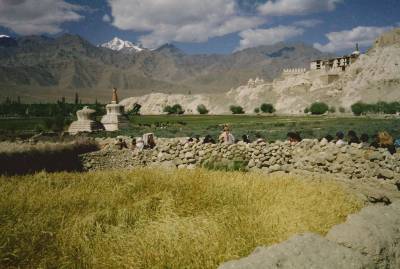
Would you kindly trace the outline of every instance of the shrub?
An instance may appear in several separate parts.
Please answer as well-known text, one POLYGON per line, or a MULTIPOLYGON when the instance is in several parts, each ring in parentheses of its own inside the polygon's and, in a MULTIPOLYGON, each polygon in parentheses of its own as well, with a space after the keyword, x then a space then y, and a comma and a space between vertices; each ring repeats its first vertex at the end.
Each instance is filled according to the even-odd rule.
POLYGON ((184 112, 184 111, 181 105, 177 104, 176 104, 172 106, 166 106, 163 111, 171 115, 172 114, 180 115, 185 113, 184 112))
POLYGON ((254 111, 254 113, 259 114, 260 112, 260 108, 255 108, 254 111))
POLYGON ((368 109, 368 105, 365 104, 361 102, 358 102, 354 104, 351 107, 351 109, 354 115, 359 116, 362 114, 366 113, 368 109))
POLYGON ((209 110, 207 109, 205 105, 201 104, 197 106, 197 110, 199 114, 204 115, 208 114, 209 112, 209 110))
POLYGON ((310 112, 314 115, 322 115, 326 113, 329 109, 328 105, 322 102, 316 102, 312 104, 310 108, 310 112))
POLYGON ((345 113, 346 111, 344 107, 339 107, 339 112, 341 113, 345 113))
POLYGON ((142 106, 140 104, 136 103, 135 103, 132 108, 127 114, 129 116, 133 116, 140 115, 140 110, 142 106))
POLYGON ((379 102, 375 104, 367 104, 360 102, 356 102, 358 103, 353 104, 351 108, 354 115, 358 116, 362 114, 371 113, 372 113, 395 114, 399 112, 400 112, 400 103, 398 102, 393 102, 389 103, 385 102, 379 102))
POLYGON ((272 104, 269 104, 265 103, 263 104, 262 104, 260 108, 263 113, 274 113, 275 111, 275 110, 272 104))
POLYGON ((307 114, 310 112, 309 106, 308 108, 307 106, 304 110, 304 113, 307 114))
POLYGON ((230 105, 230 109, 233 114, 245 114, 245 113, 244 109, 240 106, 236 106, 232 105, 231 107, 230 105))
POLYGON ((333 106, 332 105, 329 109, 329 113, 335 113, 336 112, 336 108, 333 106))

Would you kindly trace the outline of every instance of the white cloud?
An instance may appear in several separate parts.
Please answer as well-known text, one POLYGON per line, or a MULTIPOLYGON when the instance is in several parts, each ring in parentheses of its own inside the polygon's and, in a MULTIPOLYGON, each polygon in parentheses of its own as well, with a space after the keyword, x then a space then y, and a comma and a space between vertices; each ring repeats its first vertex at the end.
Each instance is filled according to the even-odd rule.
POLYGON ((323 23, 323 21, 314 19, 309 19, 311 20, 303 20, 295 22, 294 25, 297 26, 307 28, 312 28, 317 26, 323 23))
POLYGON ((62 31, 61 24, 65 22, 77 21, 84 18, 78 13, 84 9, 82 6, 71 4, 63 0, 0 0, 0 25, 10 29, 16 33, 25 35, 30 34, 38 34, 45 33, 54 34, 62 31))
POLYGON ((366 27, 360 26, 349 30, 337 32, 332 32, 325 35, 329 41, 327 44, 323 45, 319 43, 315 43, 314 46, 317 49, 323 52, 333 52, 342 51, 348 49, 354 48, 356 43, 363 47, 370 46, 375 40, 379 36, 385 32, 391 29, 393 27, 366 27))
POLYGON ((298 27, 292 26, 279 26, 274 28, 264 29, 257 29, 253 30, 251 29, 240 32, 239 35, 241 38, 239 47, 235 50, 241 50, 262 45, 272 45, 279 42, 285 41, 291 38, 302 35, 304 33, 304 29, 298 27))
POLYGON ((305 15, 321 11, 331 11, 335 9, 337 4, 342 2, 345 0, 274 0, 270 0, 263 4, 258 7, 258 11, 263 15, 279 16, 290 15, 305 15))
POLYGON ((167 42, 173 41, 182 42, 204 42, 213 37, 221 36, 232 33, 255 27, 265 22, 265 19, 255 16, 249 17, 240 15, 239 9, 235 0, 162 0, 107 0, 112 10, 113 21, 113 25, 122 30, 132 30, 145 32, 147 33, 140 37, 140 42, 146 47, 154 48, 167 42))

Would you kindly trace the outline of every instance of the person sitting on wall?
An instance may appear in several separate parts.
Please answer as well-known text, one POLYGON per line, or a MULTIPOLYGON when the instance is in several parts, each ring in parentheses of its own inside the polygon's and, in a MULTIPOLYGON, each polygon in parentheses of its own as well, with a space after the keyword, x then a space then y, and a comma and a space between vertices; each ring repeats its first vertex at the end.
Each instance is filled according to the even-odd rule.
POLYGON ((143 137, 144 145, 144 149, 153 149, 156 145, 154 138, 154 134, 152 133, 146 133, 148 134, 144 134, 143 137))
POLYGON ((115 144, 115 146, 116 146, 118 150, 127 149, 128 147, 126 143, 122 138, 118 138, 118 139, 115 144))
POLYGON ((228 125, 225 125, 223 131, 219 137, 219 141, 220 143, 229 144, 233 144, 235 143, 235 139, 232 133, 231 133, 229 128, 228 125))
POLYGON ((212 135, 206 135, 203 141, 203 144, 215 144, 215 140, 210 136, 212 135))
POLYGON ((299 133, 297 132, 289 132, 287 135, 287 140, 292 144, 296 144, 302 141, 302 139, 299 133))
POLYGON ((243 135, 242 137, 242 141, 247 144, 251 143, 249 136, 250 135, 243 135))
POLYGON ((369 135, 365 133, 364 133, 362 134, 361 134, 360 138, 361 144, 361 148, 368 148, 369 146, 369 135))
POLYGON ((133 138, 131 144, 131 150, 136 150, 137 148, 136 144, 136 140, 137 139, 133 138))
POLYGON ((143 151, 144 147, 144 142, 142 138, 138 138, 136 142, 136 148, 139 152, 142 151, 143 151))
POLYGON ((336 140, 335 144, 340 147, 344 146, 345 144, 346 146, 346 142, 344 140, 344 133, 341 131, 340 131, 336 133, 336 140))
POLYGON ((388 150, 390 154, 392 154, 396 153, 396 149, 393 140, 393 138, 389 133, 385 132, 379 132, 378 135, 379 147, 384 148, 388 150))
POLYGON ((266 141, 262 136, 260 133, 256 133, 255 136, 256 140, 255 141, 257 144, 261 143, 265 143, 266 141))
POLYGON ((320 143, 324 145, 325 145, 332 142, 333 141, 333 137, 332 136, 328 134, 328 135, 325 136, 325 137, 321 139, 320 143))
POLYGON ((378 134, 374 134, 372 137, 373 140, 371 144, 370 143, 370 147, 377 148, 381 147, 380 146, 379 143, 379 139, 378 134))
POLYGON ((360 140, 357 135, 355 131, 351 130, 348 133, 348 143, 349 145, 354 144, 360 144, 360 140))

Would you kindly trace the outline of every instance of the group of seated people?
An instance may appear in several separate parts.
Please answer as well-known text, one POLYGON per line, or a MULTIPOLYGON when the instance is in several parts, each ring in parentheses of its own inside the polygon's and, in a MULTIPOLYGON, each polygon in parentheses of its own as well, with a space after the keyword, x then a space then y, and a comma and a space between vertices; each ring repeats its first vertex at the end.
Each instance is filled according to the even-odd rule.
MULTIPOLYGON (((328 135, 321 139, 321 143, 333 143, 340 147, 344 146, 344 145, 359 144, 361 148, 366 148, 370 147, 379 148, 385 148, 393 155, 396 151, 396 147, 400 147, 399 140, 394 141, 393 137, 388 132, 380 132, 372 137, 372 141, 371 144, 369 134, 363 133, 359 138, 354 130, 348 132, 346 137, 344 132, 341 131, 337 132, 335 137, 328 135)), ((156 145, 153 133, 148 133, 143 135, 143 137, 137 139, 133 138, 130 149, 141 151, 145 149, 153 149, 156 145)), ((218 142, 222 144, 234 144, 239 142, 231 132, 228 125, 224 125, 223 130, 218 138, 218 142)), ((199 136, 190 137, 187 141, 187 143, 197 143, 201 142, 204 144, 216 144, 216 142, 211 135, 206 135, 202 141, 199 136)), ((292 144, 296 144, 302 141, 300 133, 296 132, 289 132, 287 135, 287 141, 292 144)), ((121 150, 129 147, 120 137, 116 143, 117 148, 121 150)), ((259 134, 256 133, 254 142, 259 143, 267 141, 259 134)), ((247 134, 242 136, 242 142, 247 144, 252 142, 247 134)))
POLYGON ((370 142, 370 138, 368 134, 364 133, 358 137, 355 131, 352 130, 347 133, 347 141, 345 141, 345 134, 340 131, 336 133, 336 139, 329 135, 321 140, 330 143, 334 143, 339 146, 355 144, 359 144, 363 148, 373 147, 374 148, 384 148, 388 150, 392 154, 396 153, 396 147, 399 147, 400 145, 398 145, 399 141, 394 141, 393 137, 389 133, 384 131, 377 134, 372 137, 372 142, 370 142))
MULTIPOLYGON (((153 149, 156 145, 153 133, 146 133, 148 134, 144 134, 142 138, 138 138, 138 139, 133 138, 131 144, 130 149, 132 150, 136 150, 141 151, 145 149, 153 149)), ((116 143, 115 144, 116 148, 120 150, 129 148, 127 144, 122 138, 118 138, 116 143)))

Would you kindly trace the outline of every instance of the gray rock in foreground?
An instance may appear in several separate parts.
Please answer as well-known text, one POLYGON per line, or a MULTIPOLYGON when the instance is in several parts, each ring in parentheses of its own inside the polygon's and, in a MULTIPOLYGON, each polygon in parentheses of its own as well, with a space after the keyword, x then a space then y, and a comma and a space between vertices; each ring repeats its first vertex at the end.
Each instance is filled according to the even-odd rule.
POLYGON ((303 235, 297 235, 282 243, 267 247, 259 247, 249 256, 236 261, 231 261, 221 265, 218 269, 253 269, 282 268, 287 269, 332 268, 375 268, 396 269, 400 268, 400 202, 396 202, 389 206, 373 206, 365 208, 355 215, 350 215, 345 223, 333 227, 325 238, 318 235, 308 233, 303 235))
POLYGON ((351 248, 359 252, 372 259, 375 263, 377 268, 400 268, 400 201, 389 206, 376 206, 364 208, 359 214, 349 216, 346 223, 338 225, 332 228, 326 238, 341 245, 351 248))
POLYGON ((220 266, 219 269, 261 269, 274 268, 301 269, 322 268, 331 269, 344 268, 351 269, 374 268, 374 264, 370 260, 359 253, 348 248, 341 246, 318 235, 310 233, 302 235, 297 235, 282 243, 268 247, 259 247, 249 256, 240 260, 228 262, 220 266))

